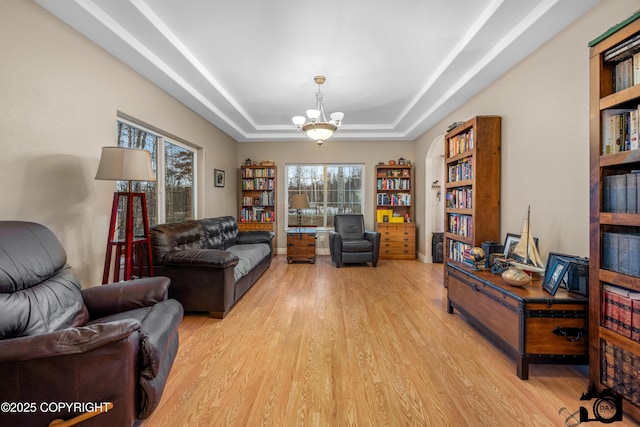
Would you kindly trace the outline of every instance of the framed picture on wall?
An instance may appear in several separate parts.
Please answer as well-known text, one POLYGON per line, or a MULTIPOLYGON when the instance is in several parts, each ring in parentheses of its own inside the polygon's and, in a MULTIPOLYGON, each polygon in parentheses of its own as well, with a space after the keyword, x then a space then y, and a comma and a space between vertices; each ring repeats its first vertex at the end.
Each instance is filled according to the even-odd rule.
POLYGON ((225 174, 224 170, 214 169, 214 183, 215 187, 224 187, 225 185, 225 174))

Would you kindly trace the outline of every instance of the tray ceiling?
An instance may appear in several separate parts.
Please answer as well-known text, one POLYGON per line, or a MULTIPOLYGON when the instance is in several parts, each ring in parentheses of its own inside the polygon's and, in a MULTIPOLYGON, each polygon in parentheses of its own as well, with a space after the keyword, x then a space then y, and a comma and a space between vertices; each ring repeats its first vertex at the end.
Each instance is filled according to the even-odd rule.
POLYGON ((328 0, 319 3, 294 0, 181 0, 77 0, 73 1, 35 0, 42 6, 238 141, 306 140, 305 136, 295 130, 290 118, 314 107, 316 86, 312 78, 320 73, 328 78, 322 88, 326 112, 343 111, 346 116, 335 140, 413 140, 552 37, 594 5, 598 0, 400 0, 392 2, 380 0, 328 0))

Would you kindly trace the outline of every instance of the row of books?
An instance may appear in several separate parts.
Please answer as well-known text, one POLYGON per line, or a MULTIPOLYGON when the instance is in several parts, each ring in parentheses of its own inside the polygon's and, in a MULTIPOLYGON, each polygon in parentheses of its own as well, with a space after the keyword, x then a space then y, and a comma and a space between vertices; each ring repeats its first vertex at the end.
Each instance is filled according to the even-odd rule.
POLYGON ((377 190, 411 190, 411 181, 409 177, 405 178, 377 178, 377 190))
POLYGON ((453 240, 448 240, 448 257, 452 260, 458 262, 464 262, 464 254, 465 250, 469 251, 472 247, 471 245, 461 242, 453 240))
POLYGON ((603 212, 624 213, 639 213, 640 209, 638 205, 640 198, 637 193, 640 191, 640 173, 634 171, 626 174, 612 175, 604 177, 603 182, 603 212))
POLYGON ((629 109, 613 109, 602 111, 602 155, 612 154, 625 151, 640 149, 640 116, 639 108, 629 109))
POLYGON ((275 212, 271 211, 266 211, 262 208, 242 208, 240 214, 240 222, 271 222, 275 221, 275 212))
POLYGON ((613 75, 614 91, 617 92, 623 90, 636 84, 640 83, 640 53, 635 53, 634 55, 616 64, 614 68, 614 77, 613 75))
POLYGON ((274 206, 274 195, 273 191, 265 191, 261 193, 256 197, 250 197, 248 196, 242 197, 242 205, 245 206, 256 206, 254 205, 263 206, 274 206))
POLYGON ((472 231, 473 220, 471 216, 462 214, 447 214, 447 231, 451 233, 466 237, 472 236, 473 229, 472 231))
POLYGON ((605 340, 601 340, 601 383, 629 400, 636 405, 640 404, 640 386, 637 379, 640 378, 640 356, 614 344, 605 340))
POLYGON ((602 289, 602 306, 603 326, 617 332, 625 337, 630 338, 636 341, 640 341, 640 293, 632 291, 628 289, 608 284, 603 284, 602 289))
POLYGON ((242 178, 262 177, 266 177, 275 178, 275 169, 271 168, 242 168, 242 178))
POLYGON ((401 193, 393 194, 381 193, 377 193, 377 205, 382 206, 411 206, 411 193, 401 193))
POLYGON ((452 157, 456 155, 473 149, 474 145, 474 140, 473 129, 471 129, 465 133, 458 134, 454 136, 448 140, 448 157, 452 157))
POLYGON ((453 165, 448 166, 448 182, 452 182, 464 180, 469 180, 473 178, 473 174, 472 159, 466 159, 460 161, 453 165))
POLYGON ((473 192, 472 187, 462 187, 460 188, 452 189, 447 191, 446 196, 446 208, 467 209, 472 209, 472 194, 473 192))
POLYGON ((636 277, 640 277, 640 262, 637 261, 640 259, 640 234, 636 233, 626 233, 604 232, 602 236, 602 268, 624 274, 636 277))
POLYGON ((267 178, 242 178, 242 190, 274 190, 274 180, 267 178))

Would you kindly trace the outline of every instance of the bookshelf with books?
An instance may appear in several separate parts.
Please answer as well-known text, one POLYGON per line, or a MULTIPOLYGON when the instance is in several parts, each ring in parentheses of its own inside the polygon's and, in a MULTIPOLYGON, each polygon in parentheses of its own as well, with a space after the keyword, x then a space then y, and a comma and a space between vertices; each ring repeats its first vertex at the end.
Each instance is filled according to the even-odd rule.
POLYGON ((381 164, 375 167, 376 193, 375 205, 376 215, 376 230, 381 233, 380 259, 416 259, 416 232, 414 220, 414 179, 413 166, 404 164, 399 165, 381 164))
MULTIPOLYGON (((241 166, 240 187, 240 203, 238 221, 238 227, 240 231, 259 230, 275 232, 277 189, 277 170, 276 166, 257 166, 241 166)), ((275 236, 272 242, 274 250, 273 255, 275 256, 277 246, 275 236)))
POLYGON ((609 388, 623 396, 623 410, 636 420, 640 420, 640 322, 640 215, 638 194, 640 174, 640 151, 638 141, 638 123, 640 100, 640 12, 636 14, 589 43, 590 53, 590 246, 589 296, 590 383, 597 386, 598 391, 609 388))
POLYGON ((500 218, 501 120, 500 116, 478 116, 456 127, 445 135, 445 207, 444 260, 445 268, 449 262, 464 263, 466 252, 486 241, 498 241, 500 237, 500 218))

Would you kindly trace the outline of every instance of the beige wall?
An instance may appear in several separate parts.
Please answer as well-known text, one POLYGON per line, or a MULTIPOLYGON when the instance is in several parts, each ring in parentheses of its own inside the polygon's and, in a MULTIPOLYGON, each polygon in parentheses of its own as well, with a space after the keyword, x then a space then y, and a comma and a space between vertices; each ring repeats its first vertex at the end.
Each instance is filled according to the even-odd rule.
MULTIPOLYGON (((501 240, 507 232, 519 233, 527 207, 531 204, 532 228, 535 236, 540 238, 541 256, 546 259, 549 251, 589 256, 589 179, 588 136, 589 122, 588 99, 588 42, 637 11, 640 5, 637 0, 603 0, 603 1, 464 105, 417 139, 416 158, 425 160, 430 145, 454 121, 468 119, 476 115, 501 115, 502 121, 501 240)), ((418 199, 417 216, 424 218, 424 199, 418 199)), ((424 182, 424 171, 418 170, 418 182, 424 182)))
POLYGON ((17 0, 3 0, 0 4, 0 50, 2 57, 0 71, 0 186, 0 219, 16 219, 40 222, 51 228, 61 240, 68 253, 68 262, 75 267, 85 287, 99 284, 104 259, 111 200, 115 186, 112 182, 94 181, 102 145, 115 145, 115 125, 118 110, 201 147, 199 207, 199 216, 214 216, 236 213, 236 174, 228 174, 225 188, 213 188, 213 168, 233 171, 236 166, 236 142, 177 101, 31 1, 17 0))
MULTIPOLYGON (((283 171, 286 163, 319 162, 364 162, 366 166, 366 220, 369 227, 373 226, 373 167, 377 162, 405 157, 416 164, 416 220, 419 232, 419 252, 428 253, 429 240, 424 234, 425 193, 432 177, 423 167, 430 144, 443 134, 448 123, 482 114, 497 114, 503 116, 501 234, 519 231, 527 205, 532 207, 534 233, 539 237, 543 258, 551 251, 588 255, 588 41, 639 9, 638 0, 605 0, 460 108, 422 135, 416 142, 351 142, 329 141, 319 148, 312 141, 273 143, 237 143, 145 79, 32 2, 21 0, 0 1, 0 51, 3 55, 0 71, 0 192, 3 202, 0 206, 0 219, 26 219, 46 224, 59 236, 68 252, 69 262, 77 269, 86 287, 100 280, 113 184, 93 180, 102 146, 115 144, 115 123, 118 110, 201 147, 199 206, 198 216, 237 215, 237 171, 241 161, 248 157, 255 160, 274 159, 279 167, 279 219, 285 216, 283 201, 285 183, 283 171), (213 188, 213 168, 226 170, 226 188, 213 188)), ((284 251, 283 221, 279 221, 279 245, 284 251)))
MULTIPOLYGON (((284 232, 284 219, 286 215, 286 208, 284 204, 284 196, 286 191, 285 166, 291 163, 365 163, 365 225, 372 230, 374 226, 374 208, 375 186, 374 169, 376 164, 398 159, 402 157, 413 162, 415 158, 414 149, 415 145, 412 141, 398 142, 366 142, 342 141, 338 139, 326 141, 321 147, 311 140, 296 142, 286 142, 276 143, 270 142, 238 143, 238 168, 243 160, 249 158, 256 161, 267 160, 274 160, 278 168, 277 221, 277 243, 279 253, 286 253, 286 236, 284 232)), ((323 242, 318 242, 319 248, 319 253, 328 253, 328 242, 326 238, 323 242)))

